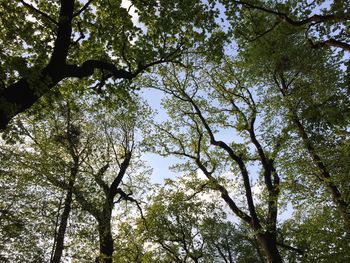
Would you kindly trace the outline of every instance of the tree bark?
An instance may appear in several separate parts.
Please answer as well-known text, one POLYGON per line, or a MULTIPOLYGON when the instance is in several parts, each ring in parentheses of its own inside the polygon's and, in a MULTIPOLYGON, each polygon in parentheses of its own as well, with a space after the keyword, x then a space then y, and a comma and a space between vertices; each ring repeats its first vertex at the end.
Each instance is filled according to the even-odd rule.
POLYGON ((113 203, 113 199, 109 195, 105 201, 105 202, 102 213, 98 219, 99 244, 99 255, 96 260, 97 263, 112 263, 112 257, 114 249, 114 247, 111 228, 111 224, 112 212, 114 204, 113 203))
POLYGON ((278 250, 276 242, 276 238, 274 234, 267 233, 263 233, 263 234, 260 233, 256 235, 258 243, 259 243, 266 257, 268 263, 283 263, 283 260, 278 250))
POLYGON ((109 221, 108 219, 104 222, 99 223, 98 229, 99 233, 99 241, 100 249, 99 253, 100 253, 96 261, 98 263, 112 263, 112 258, 114 247, 112 235, 111 231, 110 220, 109 221))
POLYGON ((51 261, 51 263, 58 263, 62 260, 61 259, 64 248, 64 239, 67 227, 69 217, 71 209, 71 207, 73 196, 73 188, 76 176, 78 171, 77 167, 73 167, 71 170, 71 176, 69 180, 69 188, 68 188, 66 197, 64 203, 64 209, 61 218, 60 224, 57 235, 55 249, 53 257, 51 261))
POLYGON ((64 239, 66 231, 69 215, 71 210, 72 196, 72 189, 69 189, 66 196, 64 204, 64 210, 61 217, 61 220, 59 228, 57 235, 55 250, 53 258, 51 262, 52 263, 59 263, 61 259, 64 247, 64 239))

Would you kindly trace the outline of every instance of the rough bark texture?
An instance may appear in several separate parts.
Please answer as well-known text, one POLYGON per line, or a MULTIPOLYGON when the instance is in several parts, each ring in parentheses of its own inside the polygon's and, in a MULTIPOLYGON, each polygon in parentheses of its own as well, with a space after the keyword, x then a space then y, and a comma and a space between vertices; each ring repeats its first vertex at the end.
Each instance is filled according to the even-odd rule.
POLYGON ((64 210, 61 217, 60 225, 58 231, 56 240, 56 244, 53 258, 51 262, 52 263, 60 263, 64 247, 64 239, 66 231, 69 215, 71 210, 72 196, 73 193, 71 189, 69 189, 66 196, 64 204, 64 210))
POLYGON ((67 114, 67 131, 69 146, 69 151, 74 163, 73 167, 71 167, 69 181, 68 179, 68 184, 66 197, 64 203, 64 209, 62 214, 60 223, 58 231, 56 238, 55 249, 51 263, 60 263, 62 255, 64 248, 64 240, 66 232, 68 221, 70 214, 73 197, 73 190, 75 181, 78 173, 79 167, 79 157, 75 150, 75 145, 74 138, 72 138, 70 133, 71 125, 71 118, 70 109, 68 109, 67 114))
POLYGON ((97 263, 112 263, 112 257, 114 249, 111 228, 111 215, 113 206, 108 206, 104 208, 103 218, 100 218, 98 223, 99 241, 99 253, 100 253, 97 259, 96 260, 97 263))
POLYGON ((282 263, 283 261, 281 256, 277 248, 276 239, 276 235, 267 233, 263 233, 265 234, 256 234, 258 242, 262 248, 264 253, 265 253, 267 260, 268 263, 282 263))

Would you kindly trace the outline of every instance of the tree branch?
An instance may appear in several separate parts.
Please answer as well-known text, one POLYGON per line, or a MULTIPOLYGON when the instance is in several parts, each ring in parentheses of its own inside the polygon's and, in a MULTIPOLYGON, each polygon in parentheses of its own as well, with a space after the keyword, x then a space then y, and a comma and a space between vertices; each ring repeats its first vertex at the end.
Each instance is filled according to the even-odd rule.
POLYGON ((66 64, 66 61, 71 41, 70 41, 72 30, 72 17, 74 9, 74 0, 61 0, 61 4, 58 24, 57 35, 56 39, 54 43, 54 48, 49 63, 48 68, 54 68, 56 69, 66 64))
POLYGON ((58 26, 58 22, 52 18, 47 14, 41 11, 32 5, 28 3, 23 0, 20 0, 21 3, 30 10, 41 15, 42 16, 53 23, 58 26))
POLYGON ((253 220, 254 228, 259 228, 259 220, 255 210, 255 207, 252 194, 250 182, 248 172, 244 163, 242 159, 234 152, 232 148, 222 141, 216 141, 214 134, 206 120, 203 115, 197 104, 188 96, 187 98, 195 110, 202 123, 209 135, 211 144, 220 148, 221 148, 227 152, 233 161, 235 161, 239 167, 243 179, 248 206, 250 214, 253 220))
POLYGON ((120 194, 121 199, 135 203, 140 213, 141 217, 141 218, 145 223, 146 221, 146 220, 143 213, 142 209, 139 202, 135 199, 132 196, 131 198, 131 194, 126 194, 122 189, 118 188, 117 191, 118 194, 120 194))
MULTIPOLYGON (((246 222, 251 225, 252 223, 252 218, 240 209, 229 195, 227 189, 223 186, 217 182, 217 181, 207 169, 199 159, 195 159, 198 166, 208 179, 211 183, 213 183, 215 187, 221 194, 221 196, 224 200, 229 206, 232 211, 233 212, 240 218, 246 222)), ((257 226, 259 223, 258 221, 257 226)))
POLYGON ((350 44, 340 41, 337 40, 333 38, 324 41, 318 42, 314 42, 309 38, 308 37, 308 42, 312 48, 332 47, 337 47, 345 50, 350 51, 350 44))
POLYGON ((338 13, 323 15, 313 15, 307 18, 300 20, 295 20, 291 18, 285 13, 277 11, 272 10, 264 7, 253 4, 243 1, 238 1, 234 0, 235 4, 240 4, 244 6, 249 8, 258 10, 271 14, 275 15, 281 18, 281 19, 294 26, 300 26, 313 22, 317 22, 338 21, 346 21, 350 20, 350 15, 345 13, 338 13))
POLYGON ((131 157, 132 157, 132 153, 130 152, 128 152, 125 157, 125 158, 121 164, 120 167, 120 169, 117 176, 112 183, 109 189, 110 189, 109 192, 111 198, 114 198, 117 193, 118 193, 119 185, 121 182, 123 178, 130 163, 131 157))
POLYGON ((304 251, 298 248, 296 248, 292 246, 288 245, 283 242, 278 242, 277 240, 276 244, 281 247, 286 249, 294 251, 301 255, 304 255, 305 253, 304 251))
MULTIPOLYGON (((232 1, 237 4, 241 4, 245 7, 253 9, 258 10, 274 15, 278 17, 282 20, 293 26, 298 26, 296 27, 303 26, 309 24, 316 24, 328 22, 344 22, 350 20, 350 14, 342 12, 335 13, 331 14, 320 15, 316 14, 306 18, 299 20, 293 19, 285 13, 273 10, 244 1, 232 1)), ((312 48, 333 47, 337 47, 345 50, 350 51, 350 44, 337 40, 333 38, 315 43, 310 39, 308 37, 307 40, 310 44, 312 48)), ((267 33, 273 29, 273 27, 269 30, 265 32, 267 33)))
MULTIPOLYGON (((291 115, 292 122, 296 128, 299 135, 308 154, 309 154, 314 165, 318 170, 318 177, 331 195, 333 201, 337 207, 342 216, 345 223, 346 232, 350 233, 350 214, 348 213, 349 203, 345 199, 338 186, 334 182, 333 177, 327 166, 310 139, 308 134, 295 109, 288 107, 288 110, 291 115)), ((286 82, 281 74, 280 81, 282 86, 282 90, 287 89, 286 82)), ((288 96, 284 93, 282 93, 283 98, 288 96)))
POLYGON ((109 188, 107 184, 103 181, 102 177, 109 167, 109 163, 107 163, 107 164, 100 168, 98 172, 94 175, 94 178, 96 182, 103 190, 106 195, 108 194, 109 190, 109 188))
POLYGON ((126 79, 130 80, 149 67, 162 63, 167 61, 160 60, 141 66, 134 72, 130 72, 123 69, 119 69, 113 64, 109 62, 98 60, 87 60, 80 66, 72 64, 55 64, 55 66, 51 60, 50 64, 38 73, 33 72, 31 76, 24 77, 15 83, 10 85, 4 89, 0 90, 0 130, 5 129, 7 125, 12 118, 30 107, 41 97, 48 92, 51 88, 55 86, 64 79, 72 77, 81 78, 88 77, 92 75, 96 69, 105 70, 110 72, 109 77, 126 79))
POLYGON ((60 188, 63 189, 67 190, 71 189, 76 198, 76 199, 85 211, 87 211, 96 218, 98 218, 99 214, 98 210, 95 207, 92 203, 87 200, 82 192, 78 190, 79 189, 75 186, 70 187, 68 184, 57 179, 52 176, 47 176, 47 180, 55 186, 60 188))
POLYGON ((78 12, 74 13, 72 17, 74 18, 75 17, 80 16, 80 14, 84 12, 89 6, 93 0, 89 0, 78 12))

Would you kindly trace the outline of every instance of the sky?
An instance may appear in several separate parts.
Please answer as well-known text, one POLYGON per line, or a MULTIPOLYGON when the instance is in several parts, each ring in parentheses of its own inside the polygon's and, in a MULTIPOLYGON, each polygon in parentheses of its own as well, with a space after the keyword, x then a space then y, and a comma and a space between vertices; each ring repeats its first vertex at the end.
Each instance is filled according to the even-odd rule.
MULTIPOLYGON (((162 183, 164 178, 174 178, 179 174, 169 170, 169 166, 177 163, 178 159, 174 157, 163 157, 156 154, 150 153, 145 153, 142 158, 147 162, 147 164, 153 168, 153 173, 151 177, 152 183, 162 183)), ((166 120, 166 114, 165 110, 161 106, 161 100, 164 96, 162 92, 158 90, 152 89, 144 89, 142 93, 142 98, 146 100, 152 109, 157 110, 158 114, 157 119, 162 120, 166 120)), ((137 27, 144 28, 143 24, 139 22, 139 18, 137 13, 135 12, 136 8, 132 5, 130 0, 122 0, 121 6, 127 9, 132 17, 133 22, 137 27)))
MULTIPOLYGON (((151 178, 152 183, 163 183, 164 178, 174 178, 181 174, 173 172, 169 170, 169 166, 173 165, 178 163, 179 159, 172 157, 163 157, 159 155, 152 153, 146 153, 141 157, 146 161, 148 165, 152 167, 153 171, 151 178)), ((167 117, 165 110, 161 107, 161 101, 164 96, 161 91, 153 89, 147 89, 143 90, 142 95, 143 99, 147 101, 151 108, 157 110, 158 113, 157 120, 165 120, 167 117)))

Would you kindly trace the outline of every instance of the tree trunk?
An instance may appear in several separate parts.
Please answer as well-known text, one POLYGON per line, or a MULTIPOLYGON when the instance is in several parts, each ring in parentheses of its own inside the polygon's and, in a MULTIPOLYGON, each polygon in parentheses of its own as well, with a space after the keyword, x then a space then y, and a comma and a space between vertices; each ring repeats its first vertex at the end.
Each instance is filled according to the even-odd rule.
POLYGON ((78 170, 77 166, 78 160, 75 161, 76 165, 71 170, 71 174, 69 180, 68 188, 66 196, 64 203, 64 209, 61 218, 60 224, 56 238, 56 242, 54 254, 51 263, 59 263, 61 260, 62 255, 64 247, 64 239, 70 213, 73 196, 73 188, 76 176, 78 172, 78 170))
POLYGON ((71 210, 72 196, 72 189, 69 189, 66 196, 64 204, 64 210, 62 214, 60 224, 57 235, 56 239, 56 243, 54 255, 52 260, 51 263, 58 263, 60 262, 64 247, 64 239, 66 231, 69 215, 71 210))
POLYGON ((282 257, 281 256, 277 248, 276 239, 272 234, 265 233, 263 234, 257 234, 257 240, 263 251, 266 256, 267 260, 268 263, 283 263, 282 257))
POLYGON ((96 260, 97 263, 112 263, 112 257, 114 248, 113 245, 113 241, 111 229, 111 216, 108 217, 108 216, 98 222, 99 240, 100 251, 98 252, 100 253, 97 259, 96 260))

